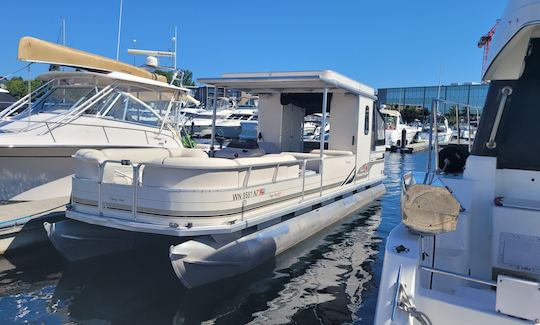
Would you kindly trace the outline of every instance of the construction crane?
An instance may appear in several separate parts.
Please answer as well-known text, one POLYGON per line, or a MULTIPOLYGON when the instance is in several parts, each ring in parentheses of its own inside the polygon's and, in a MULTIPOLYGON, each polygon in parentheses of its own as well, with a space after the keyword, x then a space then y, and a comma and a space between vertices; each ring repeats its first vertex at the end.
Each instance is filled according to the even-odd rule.
POLYGON ((482 48, 484 49, 483 53, 482 72, 482 77, 487 67, 486 66, 492 38, 496 30, 499 23, 500 23, 500 19, 498 19, 493 27, 486 34, 481 37, 477 44, 478 48, 482 48))

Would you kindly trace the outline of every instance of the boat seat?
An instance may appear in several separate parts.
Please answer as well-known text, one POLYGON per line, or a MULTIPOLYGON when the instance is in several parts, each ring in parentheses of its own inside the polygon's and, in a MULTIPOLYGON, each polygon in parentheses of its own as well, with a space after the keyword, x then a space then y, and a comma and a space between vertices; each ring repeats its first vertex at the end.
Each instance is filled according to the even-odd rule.
POLYGON ((155 166, 149 165, 144 168, 142 176, 142 186, 177 189, 215 189, 238 188, 238 166, 234 160, 219 158, 200 159, 195 157, 172 157, 170 158, 165 158, 161 166, 155 166))
MULTIPOLYGON (((320 158, 320 154, 311 153, 291 152, 282 152, 282 154, 284 154, 292 156, 297 160, 313 159, 317 159, 320 158)), ((317 160, 311 160, 313 161, 308 161, 306 164, 306 170, 311 170, 317 173, 319 172, 320 162, 317 160)), ((322 158, 327 157, 326 153, 322 158)))
MULTIPOLYGON (((292 155, 280 154, 269 154, 261 157, 247 158, 238 158, 233 160, 241 167, 249 167, 250 165, 261 164, 285 164, 279 166, 276 175, 276 181, 288 179, 298 178, 299 174, 299 165, 295 164, 291 165, 286 163, 294 163, 298 161, 292 155)), ((272 182, 276 170, 276 166, 267 166, 265 167, 253 167, 250 174, 247 185, 248 186, 263 184, 272 182)), ((239 171, 239 180, 240 184, 244 184, 246 178, 248 173, 247 169, 239 171)))
MULTIPOLYGON (((131 149, 106 149, 102 150, 88 149, 80 149, 75 155, 75 157, 81 159, 76 163, 75 172, 76 177, 85 179, 98 180, 99 176, 98 165, 107 160, 128 160, 132 163, 149 163, 162 164, 164 159, 175 156, 190 157, 200 159, 208 158, 208 155, 203 151, 199 149, 173 148, 135 148, 131 149)), ((131 184, 133 176, 133 169, 131 165, 122 165, 118 163, 107 163, 103 172, 103 181, 107 183, 124 184, 131 184)))

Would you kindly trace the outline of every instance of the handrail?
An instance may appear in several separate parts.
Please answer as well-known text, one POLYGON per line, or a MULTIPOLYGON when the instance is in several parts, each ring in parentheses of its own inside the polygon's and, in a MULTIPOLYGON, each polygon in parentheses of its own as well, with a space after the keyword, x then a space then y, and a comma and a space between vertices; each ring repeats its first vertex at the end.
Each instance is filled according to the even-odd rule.
POLYGON ((24 96, 20 99, 0 112, 0 118, 2 118, 6 116, 8 116, 18 109, 30 98, 34 97, 35 96, 31 96, 36 94, 54 81, 56 79, 51 79, 30 93, 24 96))
POLYGON ((66 124, 71 122, 82 114, 96 102, 100 100, 112 92, 114 89, 115 82, 105 87, 91 97, 87 100, 81 105, 73 109, 62 117, 58 122, 64 122, 64 120, 67 120, 66 124))
POLYGON ((482 284, 487 285, 493 287, 497 287, 497 283, 493 281, 485 280, 458 273, 439 269, 425 266, 420 266, 420 269, 428 272, 447 276, 462 279, 468 281, 482 284))
POLYGON ((508 97, 512 94, 513 90, 510 86, 505 86, 501 91, 502 95, 497 112, 495 119, 494 124, 491 130, 490 136, 486 144, 486 148, 492 149, 496 148, 497 145, 495 141, 495 138, 497 134, 501 118, 505 108, 508 97))

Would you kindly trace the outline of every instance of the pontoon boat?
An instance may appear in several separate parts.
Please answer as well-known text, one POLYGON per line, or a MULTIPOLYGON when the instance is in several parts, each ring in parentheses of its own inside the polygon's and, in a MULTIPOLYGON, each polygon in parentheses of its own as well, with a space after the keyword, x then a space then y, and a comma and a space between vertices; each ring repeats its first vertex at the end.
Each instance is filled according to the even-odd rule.
POLYGON ((234 147, 206 152, 196 149, 131 149, 81 150, 75 155, 76 165, 71 203, 66 214, 70 220, 46 226, 52 242, 61 251, 72 250, 78 242, 84 246, 92 242, 101 247, 112 247, 106 243, 117 243, 121 235, 114 235, 114 231, 125 233, 146 233, 170 236, 175 243, 170 250, 170 258, 176 274, 186 286, 192 287, 244 272, 287 249, 380 196, 383 192, 384 147, 383 118, 373 104, 375 97, 373 89, 332 71, 309 71, 241 74, 227 74, 217 78, 198 80, 211 86, 235 89, 259 95, 259 122, 260 140, 245 148, 234 147), (341 127, 333 129, 327 150, 321 140, 320 149, 304 154, 302 127, 305 115, 322 111, 324 122, 328 110, 332 113, 333 123, 341 127))

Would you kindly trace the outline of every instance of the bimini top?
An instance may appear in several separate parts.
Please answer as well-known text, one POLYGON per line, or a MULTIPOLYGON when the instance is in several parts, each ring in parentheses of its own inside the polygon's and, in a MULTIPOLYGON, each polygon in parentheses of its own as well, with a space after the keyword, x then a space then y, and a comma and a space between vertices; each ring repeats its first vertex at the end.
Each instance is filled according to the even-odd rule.
POLYGON ((24 37, 19 40, 18 59, 22 61, 53 64, 97 71, 114 72, 118 72, 135 76, 163 82, 167 81, 165 77, 137 67, 101 56, 83 51, 59 45, 31 37, 24 37))
POLYGON ((401 117, 401 113, 400 112, 396 110, 380 109, 380 113, 382 114, 386 114, 390 116, 399 117, 401 117))
POLYGON ((526 56, 530 38, 540 38, 540 0, 510 0, 494 35, 489 54, 488 63, 488 67, 483 77, 484 80, 514 80, 519 78, 523 70, 524 64, 523 58, 526 56))
POLYGON ((38 80, 47 81, 54 79, 68 79, 75 83, 88 83, 89 81, 98 84, 108 85, 115 81, 119 81, 136 84, 140 86, 163 88, 172 91, 188 92, 189 90, 185 88, 179 87, 163 82, 137 76, 120 72, 100 73, 81 71, 53 71, 39 75, 38 80))
POLYGON ((330 70, 322 71, 277 72, 243 73, 231 73, 223 74, 221 78, 207 78, 197 79, 201 83, 218 87, 225 87, 247 92, 251 94, 286 93, 320 93, 325 87, 330 91, 341 91, 353 93, 367 98, 376 99, 375 93, 374 89, 342 75, 330 70))

